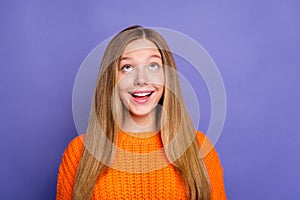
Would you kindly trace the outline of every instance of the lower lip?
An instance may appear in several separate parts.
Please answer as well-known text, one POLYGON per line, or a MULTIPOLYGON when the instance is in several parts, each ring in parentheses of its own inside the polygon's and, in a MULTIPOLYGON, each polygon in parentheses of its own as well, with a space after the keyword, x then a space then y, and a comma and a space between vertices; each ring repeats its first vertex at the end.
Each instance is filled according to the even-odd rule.
POLYGON ((146 104, 150 99, 153 94, 153 92, 148 98, 148 96, 137 98, 136 98, 132 96, 131 96, 134 101, 135 102, 139 104, 146 104))

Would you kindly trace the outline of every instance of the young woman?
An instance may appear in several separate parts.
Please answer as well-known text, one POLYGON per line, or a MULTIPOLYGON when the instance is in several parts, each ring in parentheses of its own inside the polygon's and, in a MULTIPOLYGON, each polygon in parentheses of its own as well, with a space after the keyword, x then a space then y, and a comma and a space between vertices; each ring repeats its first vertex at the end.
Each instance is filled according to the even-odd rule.
POLYGON ((195 130, 188 112, 185 107, 180 87, 175 61, 165 40, 154 30, 138 26, 134 26, 126 29, 117 34, 110 42, 103 57, 93 100, 88 127, 86 134, 77 137, 71 141, 64 153, 59 170, 57 188, 57 199, 73 199, 77 200, 90 199, 198 199, 207 200, 211 199, 218 200, 226 199, 223 180, 222 168, 217 153, 213 148, 203 159, 199 154, 209 145, 203 145, 205 138, 203 134, 195 130))

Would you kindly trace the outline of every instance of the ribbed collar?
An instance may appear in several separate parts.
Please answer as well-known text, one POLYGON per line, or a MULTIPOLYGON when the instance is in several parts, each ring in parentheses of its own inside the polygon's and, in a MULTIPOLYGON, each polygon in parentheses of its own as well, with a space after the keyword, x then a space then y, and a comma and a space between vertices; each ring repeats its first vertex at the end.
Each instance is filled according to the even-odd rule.
POLYGON ((162 147, 163 147, 161 139, 161 135, 159 131, 148 132, 132 133, 128 132, 120 131, 118 137, 118 139, 117 146, 122 149, 129 151, 144 153, 153 151, 157 150, 162 147), (140 137, 144 135, 151 135, 148 137, 140 137))

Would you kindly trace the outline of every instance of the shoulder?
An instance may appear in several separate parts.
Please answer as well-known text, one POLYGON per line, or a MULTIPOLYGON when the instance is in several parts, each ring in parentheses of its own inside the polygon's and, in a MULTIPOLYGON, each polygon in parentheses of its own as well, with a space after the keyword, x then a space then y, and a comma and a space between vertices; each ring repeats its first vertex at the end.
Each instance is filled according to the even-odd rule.
POLYGON ((196 134, 196 137, 199 144, 200 144, 201 146, 204 141, 206 137, 204 133, 198 130, 195 130, 196 134))
POLYGON ((61 162, 59 168, 59 178, 66 178, 74 177, 80 160, 84 149, 84 140, 85 136, 84 135, 80 135, 71 140, 65 150, 62 156, 61 162))
POLYGON ((77 136, 70 141, 65 150, 63 156, 63 161, 79 162, 80 158, 84 148, 84 144, 85 134, 83 134, 78 136, 77 136))
POLYGON ((79 135, 73 138, 68 144, 66 150, 71 149, 69 148, 73 149, 80 148, 84 145, 85 134, 81 134, 83 135, 79 135))
POLYGON ((196 131, 196 135, 197 141, 200 147, 199 157, 203 158, 203 159, 207 166, 208 167, 212 166, 212 165, 216 167, 217 164, 219 169, 220 167, 221 169, 221 165, 219 156, 215 148, 214 149, 214 145, 205 134, 197 130, 196 131))
POLYGON ((200 151, 199 153, 204 162, 206 166, 207 170, 210 180, 212 196, 211 199, 225 200, 226 198, 223 175, 223 170, 220 159, 218 154, 210 140, 205 135, 205 134, 199 131, 196 131, 196 137, 200 147, 200 151))
POLYGON ((83 134, 79 135, 73 138, 69 143, 67 149, 73 147, 71 148, 83 146, 84 145, 85 135, 86 134, 83 134))
POLYGON ((203 132, 196 130, 196 138, 201 150, 202 154, 204 154, 203 156, 207 155, 210 151, 214 150, 214 146, 213 145, 209 139, 203 132))
POLYGON ((84 149, 84 143, 85 135, 81 135, 72 139, 67 146, 63 154, 61 162, 59 168, 57 182, 57 188, 56 199, 71 199, 72 197, 72 190, 74 183, 77 168, 84 149))

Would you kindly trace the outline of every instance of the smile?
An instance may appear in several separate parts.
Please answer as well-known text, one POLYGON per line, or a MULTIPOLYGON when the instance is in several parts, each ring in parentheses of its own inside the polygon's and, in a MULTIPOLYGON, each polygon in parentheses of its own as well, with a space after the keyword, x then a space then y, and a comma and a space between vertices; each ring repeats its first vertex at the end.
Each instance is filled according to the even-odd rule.
POLYGON ((139 93, 141 92, 136 93, 132 93, 132 96, 135 98, 139 98, 149 96, 147 97, 152 96, 150 95, 154 92, 153 91, 151 92, 143 92, 139 93))
POLYGON ((138 91, 131 93, 131 97, 132 95, 133 99, 136 103, 143 104, 147 103, 149 100, 151 96, 154 92, 155 91, 138 91))

